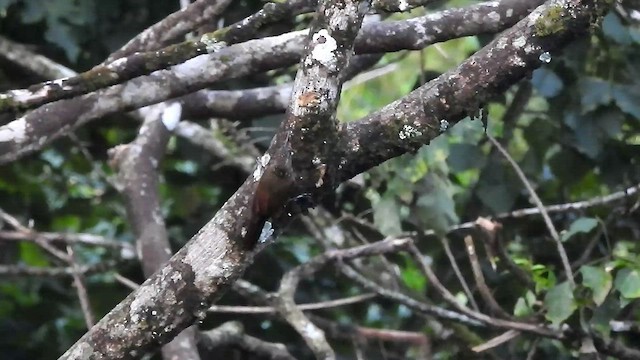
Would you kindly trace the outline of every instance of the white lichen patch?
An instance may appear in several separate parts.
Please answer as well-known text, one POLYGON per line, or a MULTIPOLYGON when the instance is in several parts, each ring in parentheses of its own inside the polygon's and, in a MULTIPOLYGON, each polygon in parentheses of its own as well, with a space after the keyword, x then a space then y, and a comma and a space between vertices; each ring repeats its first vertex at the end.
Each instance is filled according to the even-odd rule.
POLYGON ((116 70, 120 68, 125 68, 128 61, 128 59, 127 57, 123 57, 118 59, 117 59, 107 65, 107 68, 111 70, 116 70))
POLYGON ((491 21, 495 22, 499 22, 501 19, 500 13, 493 11, 486 15, 491 21))
POLYGON ((410 10, 411 8, 410 4, 405 0, 400 0, 398 4, 398 9, 403 12, 406 11, 410 10))
POLYGON ((519 56, 512 56, 509 58, 509 62, 515 66, 520 67, 524 67, 526 66, 526 62, 519 56))
POLYGON ((405 124, 401 130, 398 135, 401 140, 409 139, 417 136, 421 136, 422 132, 417 128, 411 125, 405 124))
POLYGON ((513 41, 513 46, 518 47, 516 48, 521 48, 526 45, 526 38, 525 36, 521 36, 517 38, 513 41))
POLYGON ((165 126, 169 131, 173 131, 179 122, 181 118, 182 107, 180 103, 177 102, 173 102, 169 105, 168 105, 162 114, 162 121, 165 126))
POLYGON ((73 359, 86 360, 90 359, 95 356, 93 347, 87 342, 81 342, 76 346, 74 346, 70 352, 66 354, 69 359, 73 359))
POLYGON ((334 52, 337 48, 337 43, 333 37, 332 38, 326 29, 322 29, 313 35, 312 40, 314 47, 311 53, 312 58, 331 70, 335 72, 337 64, 337 60, 334 52))
POLYGON ((21 117, 20 119, 13 121, 6 125, 0 127, 0 142, 11 142, 20 143, 26 140, 26 135, 27 123, 24 117, 21 117))
MULTIPOLYGON (((21 89, 17 89, 19 90, 15 90, 11 91, 11 96, 15 102, 22 102, 26 101, 35 96, 38 96, 38 92, 34 93, 32 91, 21 89)), ((39 95, 44 96, 47 94, 47 91, 43 91, 45 92, 39 95)), ((4 99, 9 97, 3 96, 3 100, 4 99)))
POLYGON ((213 37, 208 34, 204 34, 200 39, 201 42, 205 45, 207 53, 213 53, 218 51, 227 46, 227 45, 224 41, 220 41, 217 39, 213 37))
POLYGON ((60 88, 64 90, 69 90, 72 88, 69 86, 65 86, 66 83, 68 79, 66 78, 62 79, 53 80, 47 83, 47 87, 46 85, 45 88, 54 88, 52 89, 60 88))
POLYGON ((155 298, 156 290, 153 286, 142 288, 137 294, 131 303, 129 310, 129 316, 132 322, 136 323, 140 322, 143 318, 141 313, 145 310, 154 305, 156 300, 155 298))
POLYGON ((324 337, 324 332, 311 323, 307 323, 303 330, 307 337, 311 339, 320 339, 324 337))
POLYGON ((146 82, 133 80, 126 83, 121 93, 121 98, 126 101, 130 101, 130 99, 135 99, 142 103, 152 103, 159 97, 168 93, 165 85, 158 82, 146 82))
POLYGON ((261 177, 265 167, 266 167, 270 160, 270 155, 266 152, 263 156, 258 159, 258 166, 256 166, 256 168, 253 173, 253 177, 254 181, 258 181, 261 177))

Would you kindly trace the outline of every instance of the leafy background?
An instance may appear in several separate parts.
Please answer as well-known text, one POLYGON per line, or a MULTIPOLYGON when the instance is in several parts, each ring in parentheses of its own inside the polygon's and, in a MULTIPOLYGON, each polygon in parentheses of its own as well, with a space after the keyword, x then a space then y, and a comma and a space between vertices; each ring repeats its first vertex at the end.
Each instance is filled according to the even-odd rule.
MULTIPOLYGON (((589 199, 640 184, 640 45, 640 26, 612 12, 592 34, 572 44, 525 80, 486 106, 489 116, 487 132, 498 138, 519 164, 545 204, 558 204, 589 199), (520 116, 509 118, 508 110, 518 93, 525 94, 525 106, 520 116)), ((485 275, 501 306, 519 318, 541 313, 551 323, 591 324, 603 336, 610 337, 610 319, 638 321, 640 289, 640 229, 637 196, 611 205, 552 215, 571 260, 580 259, 589 243, 594 246, 576 269, 579 288, 571 290, 545 226, 540 217, 505 218, 502 232, 510 257, 534 279, 534 286, 528 287, 503 269, 493 270, 486 255, 482 257, 485 275)), ((420 248, 430 258, 444 283, 466 302, 438 239, 456 224, 532 206, 529 196, 512 169, 487 141, 481 121, 466 119, 416 154, 392 160, 358 177, 358 187, 343 189, 325 205, 337 214, 352 214, 372 223, 381 235, 392 236, 411 231, 433 230, 436 236, 426 237, 420 248)), ((12 164, 0 166, 0 208, 42 231, 93 233, 132 244, 133 240, 121 197, 111 184, 114 176, 106 162, 106 149, 134 139, 138 125, 114 115, 77 131, 73 138, 61 140, 40 152, 12 164)), ((89 69, 134 35, 178 8, 178 1, 156 0, 83 0, 0 0, 0 34, 79 71, 89 69)), ((5 359, 51 359, 65 351, 85 330, 82 315, 69 278, 0 278, 0 351, 5 359)), ((215 166, 218 160, 181 139, 172 139, 162 169, 161 194, 164 214, 174 249, 178 249, 210 218, 244 178, 241 172, 227 166, 215 166)), ((353 82, 344 90, 338 116, 343 121, 353 121, 396 99, 457 64, 491 39, 490 35, 453 40, 421 51, 387 54, 377 66, 384 74, 362 83, 353 82)), ((441 336, 403 306, 379 300, 320 312, 342 323, 418 331, 439 338, 432 343, 434 359, 478 358, 467 349, 483 341, 479 334, 457 329, 451 337, 441 336)), ((263 253, 245 276, 268 291, 275 289, 283 272, 321 252, 301 227, 295 227, 280 242, 263 253)), ((221 315, 208 317, 200 326, 207 329, 227 320, 241 319, 250 335, 287 344, 295 355, 310 356, 296 334, 285 324, 267 316, 221 315)), ((297 302, 321 301, 359 293, 359 288, 327 268, 298 289, 297 302)), ((87 277, 92 306, 98 317, 106 313, 129 292, 114 280, 113 270, 87 277)), ((26 242, 0 242, 0 263, 55 267, 56 263, 37 245, 26 242)), ((407 290, 439 298, 409 259, 399 259, 397 268, 407 290)), ((9 64, 0 62, 0 90, 19 88, 41 80, 9 64)), ((483 357, 524 358, 534 339, 521 337, 483 357)), ((108 249, 78 246, 76 251, 81 263, 92 264, 125 256, 108 249)), ((540 358, 569 359, 573 353, 557 341, 543 340, 537 343, 540 358)), ((468 281, 472 281, 461 233, 451 232, 447 237, 468 281)), ((368 349, 370 358, 412 358, 411 348, 388 345, 383 353, 377 345, 368 349)), ((280 82, 294 75, 290 70, 278 78, 247 77, 218 87, 248 87, 280 82)), ((257 1, 235 2, 224 22, 229 23, 255 12, 262 4, 257 1)), ((139 265, 125 260, 114 271, 142 283, 139 265)), ((352 355, 349 341, 336 341, 336 350, 348 358, 352 355)), ((430 10, 473 3, 469 1, 442 2, 430 10)), ((256 120, 238 127, 272 125, 274 119, 256 120)), ((238 304, 244 300, 230 292, 221 303, 238 304)), ((628 342, 638 333, 617 335, 628 342)), ((422 9, 395 18, 419 15, 422 9)))

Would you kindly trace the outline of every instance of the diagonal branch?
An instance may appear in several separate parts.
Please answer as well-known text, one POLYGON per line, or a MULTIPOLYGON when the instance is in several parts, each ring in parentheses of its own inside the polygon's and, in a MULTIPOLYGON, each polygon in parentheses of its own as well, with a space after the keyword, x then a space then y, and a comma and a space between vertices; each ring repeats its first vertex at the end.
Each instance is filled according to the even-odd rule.
POLYGON ((490 141, 507 160, 517 174, 529 193, 535 205, 540 211, 541 216, 542 216, 551 236, 556 244, 558 252, 568 280, 572 287, 575 288, 576 284, 568 257, 559 235, 540 198, 522 170, 505 149, 492 136, 487 135, 490 141))
MULTIPOLYGON (((106 115, 127 111, 190 93, 219 81, 292 65, 298 60, 303 51, 304 31, 247 42, 227 47, 207 57, 202 56, 176 66, 168 70, 164 70, 82 96, 45 105, 26 114, 6 125, 0 127, 0 163, 12 161, 40 148, 61 136, 66 135, 76 127, 106 115)), ((366 23, 356 42, 357 52, 374 53, 403 50, 403 37, 417 38, 420 42, 408 41, 415 46, 424 46, 458 37, 485 32, 497 32, 510 26, 527 14, 533 5, 529 0, 504 0, 497 4, 492 1, 465 8, 454 9, 414 19, 399 31, 400 22, 366 23), (473 15, 482 8, 498 14, 501 21, 485 20, 481 16, 472 22, 473 15), (460 23, 464 25, 448 28, 447 23, 460 23)))
MULTIPOLYGON (((346 126, 340 131, 348 146, 339 179, 348 178, 390 158, 415 149, 440 133, 426 125, 439 125, 440 118, 455 123, 476 99, 485 101, 519 80, 540 65, 539 55, 559 48, 583 33, 605 8, 606 1, 578 0, 550 1, 455 69, 441 76, 400 101, 392 104, 367 119, 346 126), (553 18, 560 23, 552 33, 543 32, 547 13, 551 8, 557 16, 553 18), (422 134, 398 142, 399 129, 408 132, 404 125, 420 130, 422 134)), ((247 249, 242 235, 255 220, 250 207, 255 188, 254 178, 249 178, 208 223, 164 266, 108 314, 63 355, 60 359, 73 359, 94 356, 113 358, 129 358, 158 344, 167 342, 177 333, 202 317, 210 304, 217 300, 240 275, 252 260, 253 253, 247 249), (134 343, 132 334, 145 333, 134 343)), ((454 311, 456 317, 477 321, 454 311)), ((526 324, 518 324, 518 330, 525 330, 526 324)))

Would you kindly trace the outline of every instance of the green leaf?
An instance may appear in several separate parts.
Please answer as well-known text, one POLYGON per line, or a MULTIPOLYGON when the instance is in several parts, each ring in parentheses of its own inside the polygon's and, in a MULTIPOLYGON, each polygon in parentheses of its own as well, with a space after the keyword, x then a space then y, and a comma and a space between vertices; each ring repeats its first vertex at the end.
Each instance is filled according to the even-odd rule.
POLYGON ((400 234, 402 231, 399 210, 396 200, 392 196, 387 196, 383 198, 373 206, 373 210, 374 222, 382 234, 386 236, 391 236, 400 234))
POLYGON ((590 319, 590 323, 593 329, 597 331, 602 336, 607 340, 609 339, 610 335, 611 326, 610 325, 611 320, 615 319, 619 313, 621 309, 619 301, 614 297, 609 297, 603 304, 594 310, 592 318, 590 319))
POLYGON ((447 162, 453 172, 460 172, 471 169, 475 169, 483 167, 485 162, 485 156, 477 145, 461 143, 457 143, 450 146, 450 152, 447 158, 447 162))
POLYGON ((592 290, 593 294, 592 299, 598 305, 602 305, 613 284, 613 279, 611 274, 603 269, 603 268, 585 265, 580 269, 583 279, 583 285, 592 290))
POLYGON ((500 159, 491 159, 482 170, 476 188, 476 194, 485 206, 495 213, 510 211, 515 202, 516 198, 520 196, 522 186, 520 181, 512 170, 504 165, 500 159))
POLYGON ((568 231, 564 232, 561 236, 561 240, 565 241, 569 239, 575 235, 579 233, 588 233, 598 226, 598 220, 594 218, 588 218, 584 217, 578 219, 572 223, 568 231))
POLYGON ((533 274, 533 278, 535 285, 535 289, 536 293, 540 293, 541 291, 549 289, 556 285, 556 278, 554 273, 548 268, 540 264, 536 264, 531 267, 533 274))
POLYGON ((60 215, 54 219, 52 224, 52 228, 57 231, 68 232, 78 232, 81 228, 82 223, 82 219, 78 216, 70 215, 60 215))
POLYGON ((533 72, 532 77, 531 83, 538 91, 541 95, 547 98, 553 97, 559 94, 563 87, 562 79, 552 71, 546 68, 539 68, 533 72))
POLYGON ((459 219, 456 212, 453 197, 453 188, 451 182, 442 175, 437 174, 433 172, 429 172, 423 181, 422 185, 424 190, 416 202, 415 212, 415 216, 420 225, 428 229, 432 229, 439 236, 444 236, 451 226, 458 223, 459 219))
POLYGON ((637 119, 640 119, 640 105, 637 100, 640 95, 637 85, 617 85, 613 87, 613 98, 617 106, 624 112, 632 116, 637 119))
POLYGON ((564 282, 557 285, 548 291, 545 297, 544 302, 547 312, 544 316, 555 325, 558 325, 570 317, 577 308, 573 293, 571 286, 568 282, 564 282))
POLYGON ((582 108, 582 112, 585 113, 595 110, 599 106, 609 104, 612 98, 612 91, 611 84, 607 81, 597 78, 584 78, 580 83, 579 88, 582 94, 581 100, 582 108))
POLYGON ((533 309, 527 304, 527 300, 523 297, 519 297, 517 301, 516 302, 514 309, 514 315, 517 317, 525 317, 529 316, 533 314, 533 309))
POLYGON ((640 274, 637 269, 632 269, 626 268, 621 270, 616 274, 616 278, 614 283, 615 287, 621 294, 624 298, 629 299, 634 299, 640 297, 640 274))
POLYGON ((33 243, 25 242, 19 242, 20 254, 20 261, 29 266, 34 266, 41 267, 49 265, 49 262, 47 258, 40 247, 33 243))
POLYGON ((536 297, 534 293, 530 290, 529 289, 525 295, 525 298, 529 307, 533 308, 534 305, 536 301, 536 297))
POLYGON ((604 34, 608 37, 612 39, 616 42, 625 45, 629 45, 631 42, 631 38, 627 27, 624 26, 615 12, 611 12, 606 16, 605 16, 602 22, 602 29, 604 34))
MULTIPOLYGON (((571 148, 566 147, 552 155, 552 156, 549 160, 549 165, 553 174, 557 176, 564 184, 573 184, 578 182, 587 174, 592 171, 592 164, 583 156, 577 151, 571 148)), ((595 146, 593 152, 600 152, 599 147, 595 146)), ((575 144, 572 146, 581 147, 581 144, 575 144)))
POLYGON ((420 293, 423 293, 426 287, 426 279, 421 271, 411 262, 407 262, 407 267, 404 268, 401 273, 401 277, 404 283, 410 288, 420 293))

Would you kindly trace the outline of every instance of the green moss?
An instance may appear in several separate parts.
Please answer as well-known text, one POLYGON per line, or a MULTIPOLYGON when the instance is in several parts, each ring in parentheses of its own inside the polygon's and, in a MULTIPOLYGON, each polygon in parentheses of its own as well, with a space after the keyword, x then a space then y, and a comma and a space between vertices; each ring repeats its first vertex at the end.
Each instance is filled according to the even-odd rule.
POLYGON ((548 36, 554 34, 563 30, 565 26, 563 19, 564 10, 562 6, 554 6, 549 9, 536 20, 535 27, 535 35, 540 36, 548 36))
POLYGON ((207 33, 203 35, 202 36, 200 40, 204 43, 206 44, 210 42, 218 42, 224 40, 225 37, 229 30, 229 27, 224 27, 222 28, 212 32, 207 33))
POLYGON ((240 149, 236 143, 236 142, 229 138, 227 134, 223 130, 219 128, 215 128, 212 132, 212 136, 222 144, 226 149, 228 151, 232 154, 236 154, 240 153, 240 149))
POLYGON ((11 109, 16 109, 19 107, 11 96, 4 96, 0 95, 0 111, 3 111, 11 109))
POLYGON ((86 88, 91 90, 96 89, 104 88, 104 87, 112 85, 115 81, 117 79, 118 75, 109 69, 105 67, 98 67, 91 70, 81 74, 80 73, 81 83, 85 84, 86 88))

